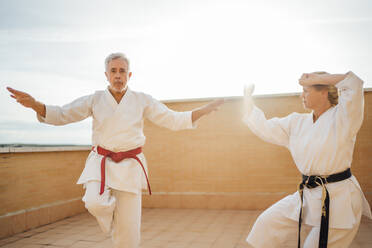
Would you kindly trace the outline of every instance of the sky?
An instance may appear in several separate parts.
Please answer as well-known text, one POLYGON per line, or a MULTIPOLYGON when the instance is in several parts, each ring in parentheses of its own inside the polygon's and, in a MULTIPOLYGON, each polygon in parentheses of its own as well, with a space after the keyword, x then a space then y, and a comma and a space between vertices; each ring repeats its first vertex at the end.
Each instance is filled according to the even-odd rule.
POLYGON ((297 82, 302 73, 321 70, 333 73, 343 73, 352 70, 364 80, 366 89, 372 87, 372 1, 366 0, 281 0, 252 0, 139 0, 103 1, 95 0, 63 1, 41 0, 0 0, 0 143, 75 144, 90 144, 91 128, 91 119, 61 127, 56 127, 38 123, 32 110, 23 108, 12 100, 4 87, 9 86, 29 93, 38 100, 46 104, 63 105, 81 96, 90 94, 107 86, 107 82, 104 76, 104 59, 109 53, 121 51, 130 58, 133 75, 128 85, 134 90, 145 92, 160 100, 241 96, 245 84, 255 84, 255 94, 268 94, 300 92, 301 88, 297 82))

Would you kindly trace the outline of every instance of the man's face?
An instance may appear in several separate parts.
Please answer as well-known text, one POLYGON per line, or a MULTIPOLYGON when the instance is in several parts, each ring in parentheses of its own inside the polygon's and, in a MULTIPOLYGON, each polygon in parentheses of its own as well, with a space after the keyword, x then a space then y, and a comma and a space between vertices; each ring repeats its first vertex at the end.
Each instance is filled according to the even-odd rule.
POLYGON ((304 107, 308 109, 313 109, 318 108, 316 107, 320 105, 325 101, 327 101, 327 95, 328 95, 327 91, 321 90, 322 91, 317 91, 314 87, 310 86, 303 86, 303 92, 301 95, 301 99, 302 97, 304 107))
POLYGON ((120 93, 126 90, 127 86, 127 82, 128 82, 132 74, 131 72, 128 72, 128 66, 127 62, 122 59, 118 58, 113 60, 109 62, 107 71, 105 73, 106 77, 110 84, 110 89, 116 93, 120 93))

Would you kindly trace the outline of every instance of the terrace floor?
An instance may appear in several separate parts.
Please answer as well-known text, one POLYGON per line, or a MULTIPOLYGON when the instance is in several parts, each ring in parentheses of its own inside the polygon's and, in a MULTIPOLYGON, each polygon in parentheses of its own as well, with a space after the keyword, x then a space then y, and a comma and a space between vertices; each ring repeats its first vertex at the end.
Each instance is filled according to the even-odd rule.
MULTIPOLYGON (((221 210, 179 209, 143 209, 142 226, 141 248, 240 248, 247 247, 245 239, 255 220, 261 211, 221 210)), ((72 217, 0 240, 0 248, 7 248, 107 248, 111 247, 111 240, 109 236, 102 234, 94 218, 86 212, 85 213, 72 217)), ((372 220, 363 218, 359 231, 351 247, 351 248, 372 248, 372 220)), ((297 237, 293 236, 283 247, 297 247, 297 237)), ((308 232, 309 228, 305 227, 303 231, 304 236, 308 232)))

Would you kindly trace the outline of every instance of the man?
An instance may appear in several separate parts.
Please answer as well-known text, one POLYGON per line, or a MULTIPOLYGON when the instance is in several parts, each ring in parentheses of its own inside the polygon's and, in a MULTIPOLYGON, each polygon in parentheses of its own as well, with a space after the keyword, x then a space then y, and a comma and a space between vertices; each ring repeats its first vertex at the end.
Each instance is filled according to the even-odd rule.
POLYGON ((141 204, 141 190, 147 186, 150 193, 151 191, 147 175, 147 164, 141 148, 145 143, 145 137, 143 133, 144 117, 156 124, 173 130, 190 129, 195 127, 195 122, 201 117, 215 110, 222 104, 224 100, 217 100, 193 111, 183 112, 176 112, 169 109, 164 105, 147 94, 133 91, 128 88, 127 84, 132 75, 129 61, 123 53, 115 53, 108 56, 105 61, 105 74, 110 86, 104 91, 98 91, 91 95, 82 97, 62 107, 46 105, 37 101, 28 94, 8 87, 12 97, 25 107, 31 108, 35 111, 40 122, 56 125, 63 125, 82 120, 90 116, 93 118, 92 144, 93 148, 87 159, 85 167, 77 183, 83 184, 86 190, 83 200, 88 211, 95 216, 102 230, 106 233, 111 233, 114 247, 139 247, 140 239, 141 204))

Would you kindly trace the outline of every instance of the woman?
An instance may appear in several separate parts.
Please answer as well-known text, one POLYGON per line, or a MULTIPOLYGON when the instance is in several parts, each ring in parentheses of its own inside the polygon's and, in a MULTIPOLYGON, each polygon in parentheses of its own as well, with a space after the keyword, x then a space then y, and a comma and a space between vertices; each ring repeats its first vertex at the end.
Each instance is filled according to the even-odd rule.
MULTIPOLYGON (((247 242, 254 247, 279 247, 290 236, 296 235, 294 227, 298 226, 300 233, 301 223, 313 226, 304 243, 304 247, 348 247, 357 233, 362 214, 372 218, 370 208, 355 177, 351 175, 350 170, 356 135, 362 123, 364 103, 363 94, 363 81, 352 72, 343 74, 317 73, 303 74, 299 81, 303 88, 302 96, 304 107, 313 111, 303 114, 293 113, 283 118, 274 118, 267 120, 261 110, 254 105, 251 95, 253 87, 245 89, 245 103, 247 110, 243 120, 255 134, 265 141, 287 147, 290 151, 296 165, 303 177, 303 181, 300 185, 298 192, 288 196, 276 203, 265 211, 259 216, 247 238, 247 242)), ((300 247, 300 241, 298 237, 298 247, 300 247)))

